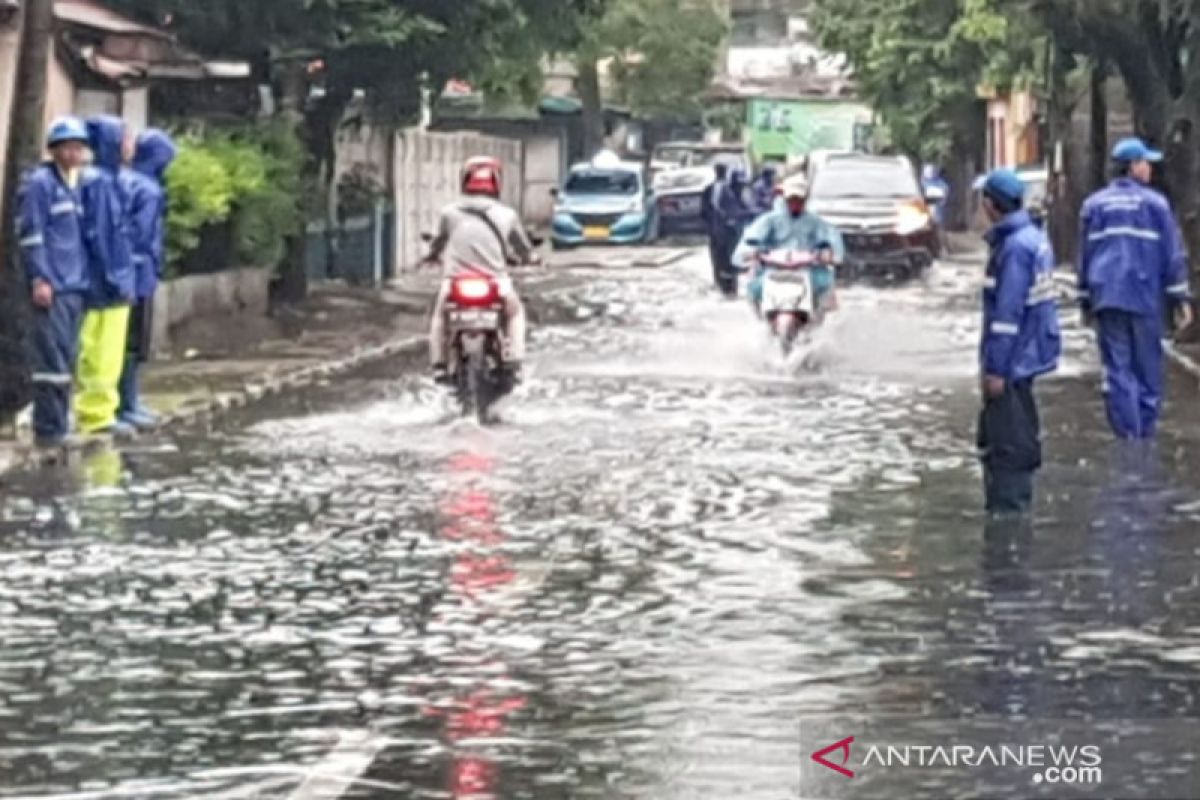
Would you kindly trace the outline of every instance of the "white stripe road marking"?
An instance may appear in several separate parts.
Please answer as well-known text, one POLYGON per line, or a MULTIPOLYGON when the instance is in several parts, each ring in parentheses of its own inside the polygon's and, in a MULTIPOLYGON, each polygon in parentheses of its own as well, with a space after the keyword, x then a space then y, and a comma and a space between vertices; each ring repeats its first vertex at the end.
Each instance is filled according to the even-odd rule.
POLYGON ((1126 236, 1148 240, 1157 241, 1161 239, 1161 234, 1157 231, 1132 227, 1133 226, 1119 226, 1100 231, 1089 234, 1089 241, 1096 241, 1121 236, 1126 236))
POLYGON ((993 322, 991 326, 992 333, 999 335, 1017 335, 1019 332, 1019 327, 1016 323, 993 322))
POLYGON ((388 739, 366 730, 344 731, 339 735, 338 744, 325 759, 309 768, 304 782, 289 795, 287 800, 334 800, 342 796, 354 785, 361 782, 360 778, 371 766, 379 754, 387 745, 388 739))

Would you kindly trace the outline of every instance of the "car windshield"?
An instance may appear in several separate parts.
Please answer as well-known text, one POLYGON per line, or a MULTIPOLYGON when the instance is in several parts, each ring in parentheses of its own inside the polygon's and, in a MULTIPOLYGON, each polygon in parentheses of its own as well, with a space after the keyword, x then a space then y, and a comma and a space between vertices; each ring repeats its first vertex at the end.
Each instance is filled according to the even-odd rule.
POLYGON ((812 196, 826 198, 900 198, 919 197, 920 193, 913 173, 901 163, 888 163, 857 161, 829 162, 817 171, 812 188, 812 196))
POLYGON ((634 195, 638 193, 639 183, 637 175, 631 172, 623 171, 591 171, 587 172, 578 172, 571 175, 566 184, 565 191, 573 195, 634 195))

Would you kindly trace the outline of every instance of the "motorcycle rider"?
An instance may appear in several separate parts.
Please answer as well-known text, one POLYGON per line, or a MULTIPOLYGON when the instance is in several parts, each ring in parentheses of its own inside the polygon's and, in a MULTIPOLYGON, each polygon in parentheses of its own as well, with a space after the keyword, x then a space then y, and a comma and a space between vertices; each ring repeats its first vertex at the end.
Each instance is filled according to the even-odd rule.
MULTIPOLYGON (((844 242, 839 231, 820 217, 807 211, 809 188, 808 180, 802 173, 787 179, 783 185, 783 206, 759 218, 746 231, 734 255, 734 263, 744 270, 755 267, 758 253, 784 249, 819 252, 823 267, 812 269, 813 287, 818 307, 832 307, 834 300, 835 275, 833 267, 843 261, 845 254, 844 242)), ((757 269, 750 283, 749 296, 756 309, 761 306, 765 270, 757 269)))
POLYGON ((508 271, 510 264, 538 264, 540 260, 522 225, 518 212, 500 201, 504 168, 498 160, 490 157, 473 157, 466 162, 460 175, 463 199, 446 207, 442 212, 438 232, 433 240, 427 262, 441 264, 444 278, 435 303, 430 328, 430 355, 434 379, 440 383, 448 382, 445 306, 454 277, 470 275, 485 276, 495 280, 505 307, 505 366, 513 383, 519 383, 526 342, 526 314, 508 271))

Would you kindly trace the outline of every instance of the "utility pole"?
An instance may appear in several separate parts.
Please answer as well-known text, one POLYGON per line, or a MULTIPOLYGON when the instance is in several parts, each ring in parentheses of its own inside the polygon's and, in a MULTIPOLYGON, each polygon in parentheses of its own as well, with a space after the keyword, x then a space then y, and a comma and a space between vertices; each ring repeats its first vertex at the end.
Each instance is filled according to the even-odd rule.
POLYGON ((27 351, 30 308, 27 285, 16 242, 15 217, 15 196, 23 171, 36 163, 41 156, 49 61, 54 24, 54 0, 25 0, 18 25, 22 25, 8 147, 2 189, 5 199, 2 234, 0 238, 0 430, 13 422, 15 415, 30 401, 31 389, 27 351))

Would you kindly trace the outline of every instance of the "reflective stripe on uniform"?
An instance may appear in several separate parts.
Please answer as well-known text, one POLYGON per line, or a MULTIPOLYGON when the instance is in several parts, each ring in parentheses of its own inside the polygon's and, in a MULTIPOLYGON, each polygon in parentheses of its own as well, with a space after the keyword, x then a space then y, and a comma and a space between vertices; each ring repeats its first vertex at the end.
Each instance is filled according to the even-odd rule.
POLYGON ((1169 294, 1187 294, 1189 291, 1189 285, 1187 281, 1173 285, 1165 290, 1169 294))
POLYGON ((993 277, 989 277, 984 279, 983 284, 983 288, 988 289, 995 289, 997 284, 997 280, 993 277))
POLYGON ((75 203, 71 201, 65 201, 53 205, 50 210, 52 215, 59 215, 77 212, 77 207, 75 203))
POLYGON ((993 322, 991 326, 991 333, 998 335, 1017 335, 1019 332, 1019 325, 1015 323, 993 322))
POLYGON ((1157 241, 1161 239, 1161 235, 1158 231, 1147 229, 1137 228, 1130 226, 1118 226, 1106 230, 1094 232, 1089 235, 1089 241, 1095 241, 1120 236, 1126 236, 1148 240, 1157 241))
POLYGON ((37 383, 59 385, 70 385, 73 381, 71 374, 45 373, 33 373, 31 377, 33 382, 37 383))
POLYGON ((20 240, 19 245, 22 247, 27 248, 36 247, 44 245, 44 237, 39 234, 26 237, 20 240))

